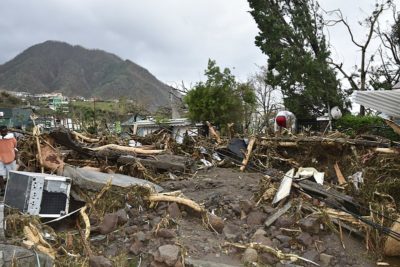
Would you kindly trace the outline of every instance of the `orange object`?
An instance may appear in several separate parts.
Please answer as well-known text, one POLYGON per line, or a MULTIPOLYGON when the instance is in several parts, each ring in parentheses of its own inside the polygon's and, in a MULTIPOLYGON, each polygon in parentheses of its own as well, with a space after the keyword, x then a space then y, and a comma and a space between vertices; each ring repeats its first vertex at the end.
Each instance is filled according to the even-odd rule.
POLYGON ((10 133, 4 136, 4 137, 0 135, 0 161, 4 163, 4 164, 8 164, 14 161, 15 159, 15 149, 17 145, 17 142, 13 134, 10 133))

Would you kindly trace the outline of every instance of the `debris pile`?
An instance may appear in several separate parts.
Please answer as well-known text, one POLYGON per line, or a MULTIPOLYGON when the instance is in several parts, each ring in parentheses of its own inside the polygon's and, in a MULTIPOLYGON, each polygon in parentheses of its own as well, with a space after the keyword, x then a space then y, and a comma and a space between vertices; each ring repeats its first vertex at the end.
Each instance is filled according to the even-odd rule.
POLYGON ((386 256, 400 256, 400 225, 398 219, 400 164, 399 150, 388 140, 367 136, 351 139, 340 133, 332 133, 327 136, 256 137, 224 139, 215 131, 210 131, 211 137, 189 137, 179 145, 165 131, 144 137, 130 136, 142 146, 130 146, 131 142, 112 136, 90 136, 61 129, 45 134, 26 134, 19 141, 19 170, 10 174, 5 196, 5 208, 3 213, 4 245, 2 260, 8 266, 38 266, 80 266, 242 266, 248 264, 254 266, 304 266, 373 266, 386 263, 386 256), (18 194, 13 183, 33 194, 18 194), (66 199, 55 189, 68 187, 66 199), (23 210, 19 205, 20 201, 29 207, 23 210), (56 186, 54 181, 65 181, 56 186))

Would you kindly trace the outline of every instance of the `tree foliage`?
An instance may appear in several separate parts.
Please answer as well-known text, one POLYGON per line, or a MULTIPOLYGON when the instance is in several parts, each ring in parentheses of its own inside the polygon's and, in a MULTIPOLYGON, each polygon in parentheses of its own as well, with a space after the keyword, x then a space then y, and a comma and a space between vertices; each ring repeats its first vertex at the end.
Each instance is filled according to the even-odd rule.
POLYGON ((5 108, 11 108, 21 106, 24 104, 23 101, 16 97, 15 97, 7 92, 3 91, 0 91, 0 107, 5 108))
POLYGON ((237 83, 234 76, 228 68, 221 70, 214 60, 209 60, 207 68, 205 71, 206 81, 197 83, 192 90, 188 91, 184 99, 189 108, 189 118, 195 121, 209 121, 219 126, 224 126, 228 123, 235 123, 239 124, 249 121, 248 117, 250 116, 254 108, 256 102, 254 93, 247 84, 241 84, 237 83))
POLYGON ((272 86, 279 86, 284 98, 284 105, 299 117, 305 117, 322 114, 326 110, 327 104, 342 106, 344 97, 340 89, 340 84, 336 78, 336 74, 327 61, 330 54, 323 32, 323 21, 318 12, 318 6, 311 0, 248 0, 251 9, 251 13, 257 24, 260 31, 254 43, 268 56, 268 70, 266 80, 272 86))

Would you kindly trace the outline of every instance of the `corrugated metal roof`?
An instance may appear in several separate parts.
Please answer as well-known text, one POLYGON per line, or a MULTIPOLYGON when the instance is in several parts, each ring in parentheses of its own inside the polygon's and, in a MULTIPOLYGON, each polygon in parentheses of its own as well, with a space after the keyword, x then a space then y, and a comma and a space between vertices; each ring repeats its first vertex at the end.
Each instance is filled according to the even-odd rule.
POLYGON ((382 112, 390 116, 400 117, 400 90, 386 90, 384 91, 357 91, 353 93, 352 98, 355 103, 359 104, 377 111, 382 112))

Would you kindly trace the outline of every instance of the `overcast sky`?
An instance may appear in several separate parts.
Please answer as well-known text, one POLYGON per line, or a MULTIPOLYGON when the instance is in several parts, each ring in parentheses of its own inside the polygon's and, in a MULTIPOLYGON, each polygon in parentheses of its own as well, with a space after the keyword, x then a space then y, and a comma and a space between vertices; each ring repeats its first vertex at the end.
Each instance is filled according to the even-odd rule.
MULTIPOLYGON (((64 41, 74 45, 78 44, 88 48, 96 48, 113 53, 124 59, 129 59, 146 68, 162 81, 171 84, 184 80, 188 84, 203 79, 203 73, 209 58, 216 59, 218 66, 231 68, 232 72, 242 81, 257 70, 257 66, 266 64, 266 58, 254 44, 254 39, 258 31, 255 23, 249 12, 248 2, 243 0, 92 0, 0 0, 0 64, 10 60, 29 46, 49 40, 64 41)), ((357 21, 364 17, 372 11, 375 0, 320 0, 321 6, 328 10, 340 8, 353 27, 357 27, 357 21)), ((342 25, 329 29, 329 38, 333 45, 332 50, 334 57, 343 61, 348 67, 356 64, 359 59, 358 53, 342 25)), ((354 35, 362 40, 366 31, 358 27, 354 35)), ((384 24, 390 18, 389 14, 381 20, 384 24)))

